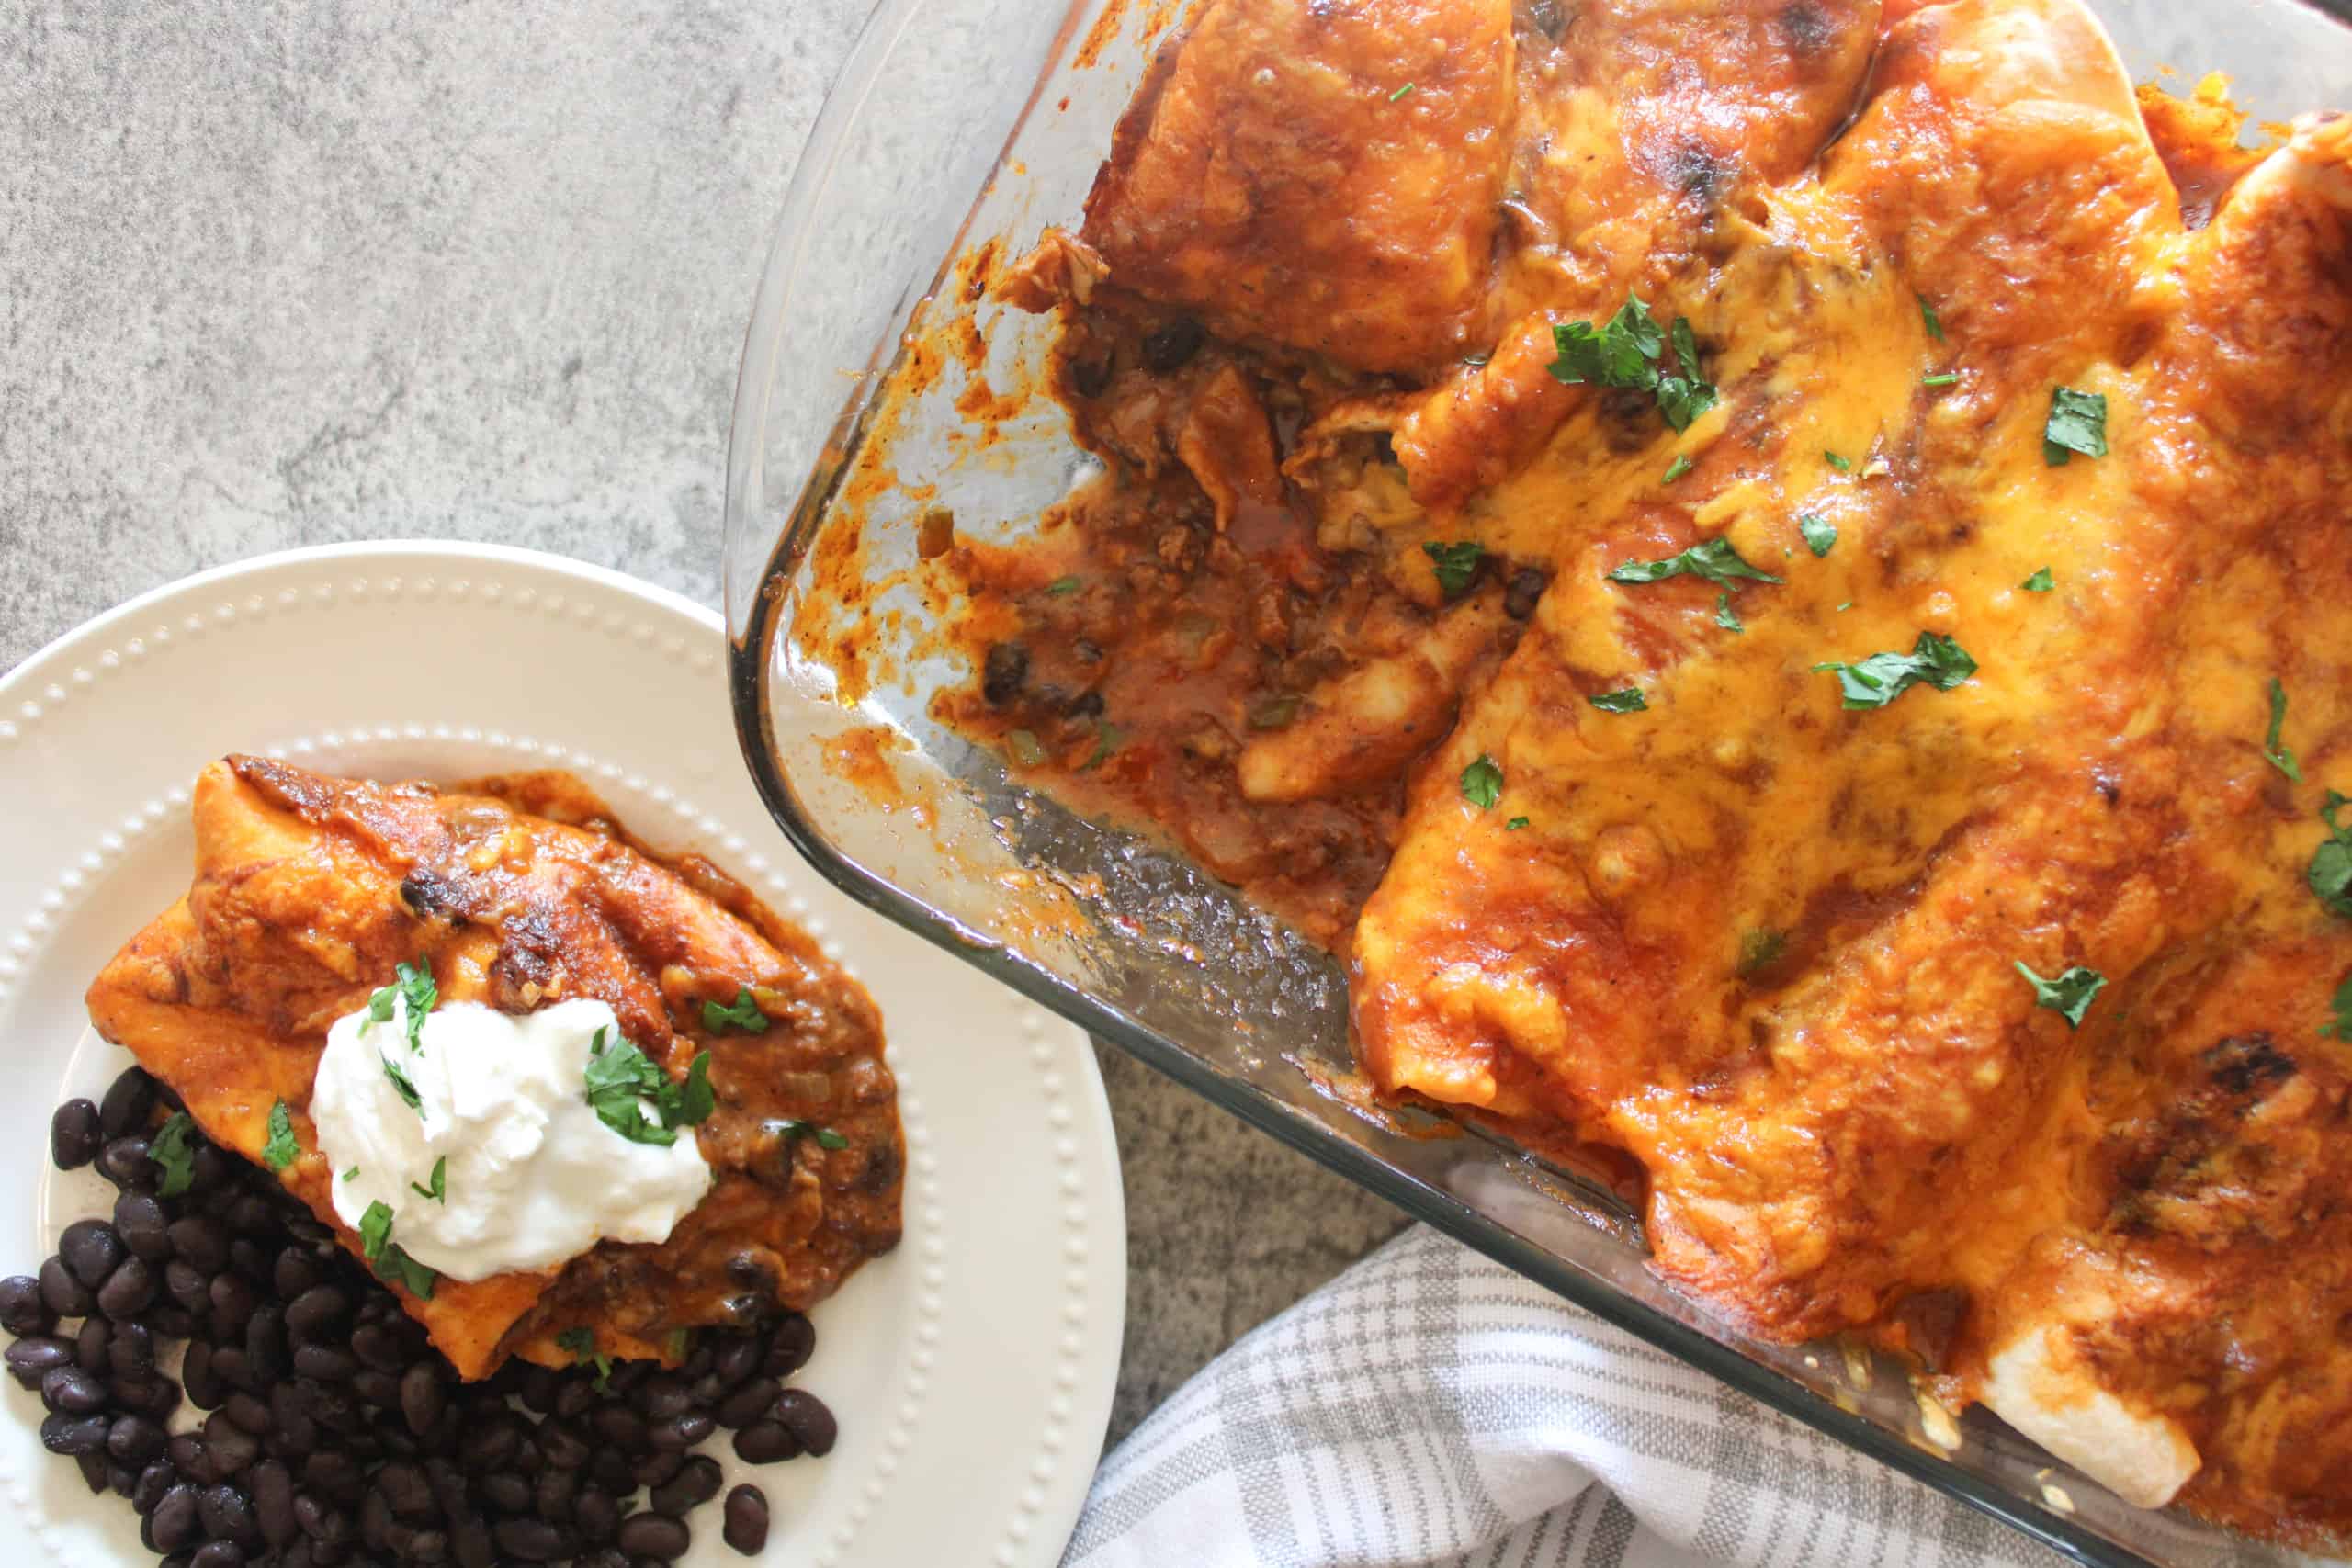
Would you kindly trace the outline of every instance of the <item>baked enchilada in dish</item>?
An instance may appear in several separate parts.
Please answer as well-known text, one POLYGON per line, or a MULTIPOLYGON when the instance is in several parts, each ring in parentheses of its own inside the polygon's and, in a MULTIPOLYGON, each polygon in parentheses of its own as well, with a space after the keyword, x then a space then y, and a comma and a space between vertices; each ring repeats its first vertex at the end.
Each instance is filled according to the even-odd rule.
POLYGON ((1059 323, 1053 389, 1104 470, 1017 549, 957 540, 944 512, 925 519, 925 569, 956 588, 975 678, 936 707, 1073 804, 1146 823, 1346 957, 1362 1068, 1383 1095, 1478 1120, 1537 1149, 1610 1152, 1640 1185, 1657 1269, 1747 1332, 1786 1341, 1849 1332, 1906 1355, 1947 1409, 1980 1403, 2124 1495, 2311 1548, 2352 1536, 2352 118, 2310 114, 2247 152, 2222 96, 2137 91, 2078 0, 1205 0, 1165 45, 1123 119, 1080 222, 981 281, 1059 323))

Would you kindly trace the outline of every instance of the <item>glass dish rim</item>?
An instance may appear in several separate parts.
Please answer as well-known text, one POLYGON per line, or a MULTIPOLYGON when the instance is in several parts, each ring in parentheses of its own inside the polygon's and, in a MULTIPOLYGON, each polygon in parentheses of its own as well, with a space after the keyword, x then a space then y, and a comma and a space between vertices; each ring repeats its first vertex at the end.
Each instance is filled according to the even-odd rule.
MULTIPOLYGON (((2103 1568, 2158 1568, 2148 1557, 2098 1535, 2057 1508, 1976 1475, 1836 1404, 1716 1338, 1573 1269, 1465 1203, 1354 1145, 1319 1132, 1247 1084, 1226 1081, 1180 1045, 997 945, 980 941, 892 882, 849 859, 802 812, 769 744, 768 687, 782 596, 765 590, 794 565, 797 530, 787 526, 763 555, 754 581, 738 582, 735 543, 751 529, 774 367, 802 246, 855 120, 900 38, 927 0, 875 0, 811 127, 774 226, 746 334, 731 410, 723 501, 722 602, 728 623, 727 682, 739 748, 765 809, 795 850, 828 882, 865 907, 971 964, 1329 1169, 1566 1300, 1836 1442, 1989 1517, 2072 1560, 2103 1568)), ((2352 0, 2286 0, 2326 21, 2352 28, 2352 0)), ((1089 0, 1068 0, 1050 59, 1058 62, 1089 6, 1089 0)), ((929 291, 946 276, 969 229, 967 218, 922 287, 929 291)), ((1046 77, 1031 85, 1007 141, 1018 136, 1038 106, 1046 77)), ((845 423, 868 405, 854 394, 845 405, 845 423)), ((878 360, 860 372, 867 385, 883 367, 878 360)))

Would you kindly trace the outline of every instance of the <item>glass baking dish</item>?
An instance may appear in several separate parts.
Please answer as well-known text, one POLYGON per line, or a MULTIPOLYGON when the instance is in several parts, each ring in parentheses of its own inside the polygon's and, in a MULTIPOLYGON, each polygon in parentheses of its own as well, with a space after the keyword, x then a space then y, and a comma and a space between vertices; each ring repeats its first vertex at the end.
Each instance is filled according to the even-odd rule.
MULTIPOLYGON (((1900 1370, 1832 1347, 1779 1347, 1745 1341, 1651 1276, 1635 1212, 1610 1190, 1487 1134, 1383 1111, 1351 1089, 1343 976, 1327 955, 1157 844, 1083 818, 1009 780, 1000 761, 929 717, 928 694, 967 674, 918 647, 936 612, 910 587, 918 511, 937 501, 953 506, 959 530, 1013 537, 1092 469, 1058 410, 1040 397, 979 441, 955 406, 967 373, 950 362, 894 406, 886 472, 867 445, 914 321, 929 338, 958 314, 978 332, 992 388, 1020 384, 1042 364, 1048 324, 971 296, 956 262, 991 243, 1018 255, 1048 222, 1074 222, 1116 120, 1182 0, 881 0, 820 114, 788 194, 753 310, 734 408, 726 495, 725 597, 732 643, 730 693, 743 752, 773 816, 795 846, 842 889, 1350 1178, 1589 1310, 1835 1438, 2086 1562, 2176 1567, 2309 1561, 2172 1516, 2133 1508, 1979 1412, 1951 1427, 1917 1404, 1900 1370), (862 658, 890 671, 843 700, 842 644, 795 624, 812 601, 818 546, 856 551, 870 581, 862 658)), ((2352 29, 2341 0, 2094 0, 2136 76, 2222 70, 2256 122, 2352 99, 2352 29)))

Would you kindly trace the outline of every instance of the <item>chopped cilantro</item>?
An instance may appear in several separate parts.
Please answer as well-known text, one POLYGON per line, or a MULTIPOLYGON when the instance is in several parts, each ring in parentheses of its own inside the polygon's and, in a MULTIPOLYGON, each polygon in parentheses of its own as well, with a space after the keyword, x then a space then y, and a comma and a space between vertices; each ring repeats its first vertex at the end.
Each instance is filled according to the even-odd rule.
POLYGON ((433 1297, 438 1276, 435 1270, 413 1258, 396 1244, 386 1245, 376 1270, 379 1277, 388 1282, 402 1286, 420 1299, 430 1301, 433 1297))
POLYGON ((1247 723, 1252 730, 1274 730, 1287 728, 1295 718, 1303 704, 1303 697, 1297 693, 1279 693, 1251 700, 1247 711, 1247 723))
POLYGON ((838 1150, 849 1147, 849 1139, 834 1129, 803 1120, 786 1118, 773 1123, 782 1137, 788 1142, 804 1135, 813 1136, 821 1148, 838 1150))
POLYGON ((193 1152, 188 1145, 195 1125, 185 1111, 172 1113, 150 1140, 148 1158, 162 1168, 163 1174, 157 1190, 159 1197, 175 1197, 188 1191, 193 1180, 193 1152))
POLYGON ((1498 799, 1504 784, 1504 776, 1500 768, 1489 756, 1483 754, 1464 769, 1460 776, 1459 785, 1462 797, 1481 809, 1491 808, 1498 799))
POLYGON ((1606 573, 1611 581, 1644 585, 1687 574, 1727 589, 1740 578, 1775 585, 1784 580, 1758 569, 1742 558, 1727 538, 1717 537, 1698 544, 1675 556, 1651 561, 1627 561, 1606 573))
POLYGON ((677 1084, 635 1044, 623 1036, 608 1045, 606 1030, 600 1028, 593 1038, 591 1055, 584 1070, 585 1100, 607 1127, 631 1142, 665 1146, 674 1144, 677 1127, 697 1124, 710 1114, 716 1104, 707 1078, 709 1052, 698 1053, 684 1085, 677 1084), (646 1101, 652 1103, 658 1121, 649 1121, 644 1113, 646 1101))
POLYGON ((1748 931, 1742 936, 1736 973, 1741 978, 1748 978, 1776 962, 1785 951, 1786 938, 1784 932, 1764 929, 1748 931))
POLYGON ((393 1016, 395 996, 406 1005, 404 1027, 410 1051, 421 1050, 421 1032, 425 1017, 438 1002, 437 987, 427 961, 421 961, 414 965, 401 962, 396 966, 396 983, 372 992, 368 1011, 372 1023, 389 1021, 393 1016))
POLYGON ((2052 569, 2045 565, 2021 582, 2019 586, 2023 591, 2036 592, 2049 592, 2054 589, 2054 578, 2052 569))
POLYGON ((601 1392, 607 1390, 612 1363, 611 1358, 599 1353, 594 1330, 583 1325, 566 1330, 555 1336, 554 1342, 557 1348, 569 1353, 578 1367, 593 1366, 596 1369, 595 1387, 601 1392))
POLYGON ((1838 531, 1836 526, 1818 515, 1811 513, 1800 513, 1796 520, 1799 530, 1806 545, 1816 558, 1825 558, 1834 547, 1838 537, 1838 531))
POLYGON ((2265 743, 2265 757, 2293 783, 2302 783, 2302 773, 2294 753, 2282 745, 2282 731, 2288 706, 2288 699, 2281 682, 2274 676, 2269 682, 2270 717, 2265 743))
POLYGON ((1732 607, 1728 591, 1719 592, 1714 619, 1718 625, 1727 630, 1736 633, 1744 633, 1744 625, 1732 607))
POLYGON ((1027 728, 1014 728, 1006 735, 1007 745, 1016 762, 1023 766, 1033 767, 1043 764, 1046 760, 1047 754, 1035 734, 1027 728))
POLYGON ((1415 91, 1416 84, 1408 82, 1400 86, 1389 95, 1388 102, 1395 103, 1399 101, 1415 91))
POLYGON ((2352 972, 2347 972, 2334 994, 2330 1006, 2335 1015, 2332 1022, 2323 1025, 2320 1033, 2323 1038, 2332 1036, 2339 1040, 2352 1042, 2352 972))
POLYGON ((1454 598, 1465 591, 1475 578, 1484 554, 1483 547, 1475 541, 1444 542, 1431 541, 1423 544, 1422 548, 1432 562, 1439 585, 1447 598, 1454 598))
POLYGON ((1693 465, 1687 454, 1677 454, 1661 478, 1661 484, 1670 484, 1690 472, 1693 465))
POLYGON ((1952 638, 1922 631, 1909 654, 1889 652, 1874 655, 1856 662, 1826 661, 1813 666, 1815 672, 1836 671, 1839 676, 1845 709, 1883 709, 1913 685, 1923 682, 1947 692, 1968 681, 1979 666, 1952 638))
POLYGON ((360 1172, 360 1168, 355 1164, 341 1173, 340 1179, 347 1182, 356 1179, 360 1172))
POLYGON ((2336 814, 2342 807, 2352 802, 2338 791, 2329 789, 2319 813, 2331 835, 2316 848, 2306 874, 2309 886, 2324 906, 2337 915, 2352 918, 2352 830, 2339 823, 2336 814))
POLYGON ((429 1176, 430 1187, 411 1182, 411 1190, 425 1200, 446 1204, 447 1190, 446 1181, 447 1168, 447 1156, 438 1157, 429 1176))
POLYGON ((2107 979, 2096 970, 2078 965, 2067 968, 2052 979, 2045 979, 2020 960, 2014 965, 2034 988, 2037 1005, 2059 1012, 2074 1027, 2079 1026, 2096 995, 2107 985, 2107 979))
POLYGON ((1518 816, 1510 818, 1505 823, 1506 831, 1514 831, 1522 829, 1529 826, 1530 818, 1525 816, 1518 816))
POLYGON ((1557 358, 1548 368, 1553 377, 1565 383, 1644 389, 1654 389, 1657 374, 1655 364, 1663 347, 1663 336, 1643 301, 1630 294, 1626 302, 1604 327, 1597 330, 1587 321, 1555 325, 1554 333, 1557 358))
POLYGON ((1945 341, 1945 332, 1938 313, 1933 306, 1923 294, 1917 297, 1925 330, 1931 338, 1939 342, 1945 341))
POLYGON ((2064 466, 2075 452, 2092 457, 2105 457, 2109 451, 2105 431, 2107 402, 2103 394, 2086 393, 2062 386, 2052 389, 2052 406, 2045 423, 2044 443, 2045 460, 2050 467, 2064 466))
POLYGON ((372 1201, 363 1213, 358 1228, 364 1258, 372 1265, 379 1261, 388 1242, 394 1216, 389 1205, 379 1200, 372 1201))
POLYGON ((1082 773, 1091 771, 1101 765, 1125 739, 1125 730, 1104 719, 1096 725, 1096 745, 1094 750, 1077 771, 1082 773))
POLYGON ((1945 372, 1922 376, 1920 385, 1927 388, 1941 388, 1956 384, 1961 379, 1957 373, 1945 372))
POLYGON ((1646 702, 1643 692, 1637 686, 1594 694, 1588 698, 1593 707, 1604 712, 1620 714, 1646 711, 1646 702))
POLYGON ((289 1109, 281 1099, 274 1102, 267 1122, 268 1136, 263 1150, 263 1163, 273 1171, 283 1171, 299 1156, 300 1145, 291 1127, 289 1109))
POLYGON ((413 1084, 391 1060, 379 1055, 379 1063, 385 1074, 404 1103, 422 1117, 421 1096, 413 1084))
POLYGON ((1849 472, 1852 466, 1850 460, 1834 451, 1825 450, 1823 456, 1826 462, 1834 469, 1841 473, 1849 472))
POLYGON ((1077 592, 1082 585, 1081 579, 1076 575, 1065 575, 1049 583, 1046 591, 1050 596, 1065 596, 1077 592))
POLYGON ((748 987, 740 987, 734 1002, 725 1006, 707 1000, 703 1001, 701 1009, 702 1020, 706 1033, 719 1034, 730 1026, 745 1033, 762 1033, 769 1028, 771 1021, 760 1009, 748 987))
POLYGON ((1589 384, 1650 392, 1668 427, 1680 432, 1718 401, 1718 389, 1701 377, 1697 344, 1687 318, 1677 317, 1671 334, 1677 363, 1677 374, 1662 374, 1657 364, 1668 340, 1642 300, 1632 295, 1607 324, 1596 330, 1589 321, 1568 322, 1554 327, 1556 359, 1548 368, 1555 378, 1566 384, 1589 384))
POLYGON ((1678 316, 1669 334, 1680 373, 1658 378, 1655 392, 1661 416, 1671 429, 1682 431, 1718 401, 1718 389, 1699 376, 1699 355, 1694 335, 1687 318, 1678 316))

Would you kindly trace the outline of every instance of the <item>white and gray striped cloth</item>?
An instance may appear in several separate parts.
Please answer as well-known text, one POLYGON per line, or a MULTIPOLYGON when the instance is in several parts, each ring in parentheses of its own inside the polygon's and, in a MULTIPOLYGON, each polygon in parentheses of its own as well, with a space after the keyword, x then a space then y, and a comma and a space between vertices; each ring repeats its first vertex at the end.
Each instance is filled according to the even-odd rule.
POLYGON ((1774 1568, 2015 1564, 2053 1568, 2063 1560, 2005 1528, 1784 1418, 1425 1226, 1414 1228, 1234 1345, 1144 1422, 1102 1466, 1063 1568, 1668 1568, 1726 1563, 1774 1568))

